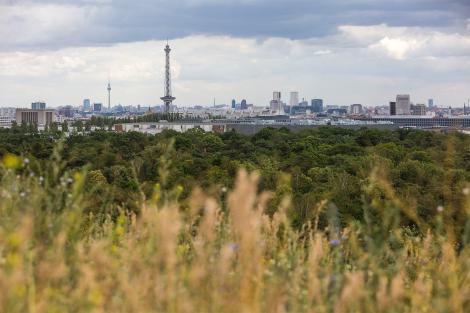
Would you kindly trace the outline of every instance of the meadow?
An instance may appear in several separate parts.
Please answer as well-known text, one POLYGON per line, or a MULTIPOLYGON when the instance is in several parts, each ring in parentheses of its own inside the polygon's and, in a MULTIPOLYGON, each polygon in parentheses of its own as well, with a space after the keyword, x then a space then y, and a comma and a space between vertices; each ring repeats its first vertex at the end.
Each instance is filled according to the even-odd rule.
MULTIPOLYGON (((137 178, 134 184, 125 179, 118 181, 119 192, 132 190, 132 207, 107 196, 116 192, 114 187, 98 183, 109 178, 91 166, 72 163, 66 141, 56 140, 47 156, 3 151, 0 176, 0 312, 312 312, 470 312, 470 191, 467 186, 460 159, 464 147, 457 145, 443 149, 442 155, 420 154, 415 149, 422 137, 424 147, 445 143, 467 141, 468 137, 457 135, 442 136, 411 133, 416 142, 409 152, 388 145, 386 154, 367 152, 371 159, 381 161, 361 169, 360 204, 354 204, 355 213, 345 217, 345 204, 350 196, 335 203, 336 193, 325 193, 309 205, 308 214, 300 215, 293 174, 280 175, 274 190, 266 187, 266 169, 239 166, 232 182, 209 188, 202 179, 200 186, 175 183, 172 150, 159 154, 156 180, 150 184, 137 178), (414 199, 402 190, 416 190, 409 184, 417 178, 391 174, 395 169, 382 166, 386 155, 393 159, 392 148, 404 153, 402 163, 418 165, 410 157, 425 159, 427 155, 444 160, 441 174, 442 206, 432 203, 423 210, 427 196, 432 197, 437 183, 433 181, 431 190, 425 190, 414 199), (454 175, 448 164, 458 164, 461 175, 454 175)), ((425 184, 430 188, 424 171, 416 185, 425 184)), ((332 147, 324 147, 333 157, 332 147)), ((307 135, 300 139, 316 141, 307 135)), ((363 157, 362 153, 352 151, 355 156, 363 157)), ((270 138, 263 138, 267 147, 270 138)))

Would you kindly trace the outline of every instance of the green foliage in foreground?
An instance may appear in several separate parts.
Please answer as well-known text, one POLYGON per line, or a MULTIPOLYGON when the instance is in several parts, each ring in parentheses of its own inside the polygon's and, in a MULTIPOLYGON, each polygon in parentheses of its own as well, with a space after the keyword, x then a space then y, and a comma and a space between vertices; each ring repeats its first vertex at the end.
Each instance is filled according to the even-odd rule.
MULTIPOLYGON (((312 215, 312 220, 301 229, 292 228, 292 217, 287 213, 289 200, 283 200, 273 214, 268 214, 269 195, 256 189, 262 183, 257 174, 240 173, 232 190, 219 201, 196 189, 184 204, 177 202, 181 189, 172 187, 168 180, 169 158, 164 155, 160 160, 159 176, 161 180, 148 200, 139 202, 138 215, 122 211, 115 217, 92 212, 97 203, 90 204, 90 193, 105 197, 107 178, 99 171, 68 170, 57 148, 50 159, 42 165, 11 155, 4 156, 0 172, 0 312, 30 312, 39 313, 62 312, 253 312, 336 312, 371 312, 456 312, 470 312, 470 198, 464 189, 462 217, 465 225, 461 231, 456 231, 456 222, 449 208, 440 208, 435 215, 422 220, 394 194, 392 186, 375 170, 369 176, 367 185, 363 190, 363 222, 352 221, 342 225, 337 208, 331 203, 321 203, 312 215), (403 215, 415 221, 414 229, 403 226, 403 215), (319 228, 320 213, 325 211, 326 227, 319 228)), ((126 190, 138 188, 128 178, 126 167, 112 168, 118 178, 117 186, 126 190)))
MULTIPOLYGON (((396 199, 394 205, 407 209, 401 220, 403 226, 415 227, 421 223, 433 223, 438 208, 443 207, 447 215, 452 218, 460 236, 465 224, 463 191, 470 179, 470 137, 458 133, 445 135, 428 132, 404 130, 396 131, 384 131, 364 129, 357 131, 334 128, 323 128, 294 134, 286 130, 266 129, 253 136, 245 136, 234 133, 216 134, 193 130, 186 133, 167 132, 154 136, 135 133, 118 133, 96 132, 86 135, 74 134, 65 140, 62 156, 64 168, 70 171, 79 171, 85 166, 91 171, 85 186, 87 202, 87 211, 102 216, 108 214, 118 216, 120 209, 139 213, 143 199, 152 197, 155 184, 164 178, 168 188, 180 188, 181 205, 186 206, 191 191, 197 186, 202 187, 208 195, 218 199, 223 199, 222 189, 233 187, 234 179, 239 168, 261 172, 258 187, 261 191, 271 191, 275 194, 267 205, 267 212, 271 215, 275 213, 285 195, 291 195, 292 202, 287 213, 295 228, 300 229, 304 224, 313 222, 321 203, 325 201, 337 208, 340 223, 344 226, 353 221, 364 221, 364 209, 370 200, 365 192, 370 184, 370 174, 374 172, 389 185, 386 191, 375 195, 380 198, 392 197, 396 199), (163 174, 158 171, 163 165, 166 169, 163 174)), ((31 172, 37 175, 41 168, 45 168, 59 137, 59 133, 27 133, 15 130, 0 130, 0 157, 7 153, 11 153, 29 158, 31 172)), ((327 226, 328 215, 322 210, 318 222, 321 228, 327 226)))

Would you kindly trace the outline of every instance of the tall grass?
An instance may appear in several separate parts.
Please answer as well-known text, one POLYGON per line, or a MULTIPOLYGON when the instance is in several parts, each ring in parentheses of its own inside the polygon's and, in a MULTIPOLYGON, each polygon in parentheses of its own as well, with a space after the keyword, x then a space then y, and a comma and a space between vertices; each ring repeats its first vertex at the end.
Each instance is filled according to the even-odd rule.
POLYGON ((87 200, 82 191, 87 172, 67 173, 61 165, 60 156, 56 155, 44 171, 15 156, 5 156, 0 172, 0 312, 45 312, 330 312, 470 312, 470 249, 466 243, 466 232, 455 232, 442 207, 432 227, 424 221, 416 221, 416 228, 403 228, 400 222, 400 215, 414 216, 395 197, 387 184, 374 174, 365 193, 364 222, 343 227, 337 222, 334 204, 321 203, 315 210, 328 216, 330 225, 325 229, 318 229, 317 217, 300 231, 292 230, 286 211, 290 205, 287 198, 272 217, 264 213, 271 195, 257 192, 258 174, 240 171, 234 189, 226 194, 226 207, 221 208, 218 200, 206 197, 201 190, 195 190, 188 204, 183 206, 174 200, 160 201, 163 197, 158 194, 151 200, 143 202, 139 217, 121 212, 120 217, 100 219, 85 212, 87 200), (458 239, 455 233, 463 233, 463 237, 458 239))

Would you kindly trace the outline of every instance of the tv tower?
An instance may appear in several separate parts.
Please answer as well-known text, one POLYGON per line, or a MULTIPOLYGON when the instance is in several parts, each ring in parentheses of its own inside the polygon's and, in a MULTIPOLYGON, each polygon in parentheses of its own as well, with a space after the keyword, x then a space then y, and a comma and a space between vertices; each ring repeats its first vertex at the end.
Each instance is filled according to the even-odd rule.
POLYGON ((112 109, 111 108, 111 89, 110 80, 108 80, 108 84, 107 88, 108 94, 108 110, 112 109))
POLYGON ((166 54, 165 78, 164 87, 164 96, 160 99, 165 102, 164 103, 164 109, 165 113, 169 113, 170 112, 170 108, 172 103, 176 98, 172 96, 171 83, 170 61, 170 52, 171 50, 169 45, 167 41, 167 43, 166 47, 164 50, 166 54))

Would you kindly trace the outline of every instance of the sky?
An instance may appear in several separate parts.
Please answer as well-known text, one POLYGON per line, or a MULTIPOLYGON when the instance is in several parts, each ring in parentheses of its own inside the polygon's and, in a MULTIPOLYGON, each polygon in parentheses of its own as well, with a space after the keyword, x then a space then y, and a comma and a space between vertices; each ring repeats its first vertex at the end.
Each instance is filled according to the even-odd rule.
POLYGON ((178 106, 214 103, 220 104, 242 99, 259 106, 268 105, 274 91, 281 91, 285 102, 289 103, 289 91, 299 91, 301 99, 323 98, 327 105, 346 105, 358 103, 368 106, 385 105, 399 94, 410 94, 414 103, 426 103, 430 97, 440 106, 461 106, 470 96, 470 0, 133 0, 44 0, 40 1, 0 0, 0 106, 28 107, 33 101, 45 101, 49 106, 80 105, 85 97, 106 104, 108 77, 112 81, 112 104, 135 105, 156 105, 163 94, 164 64, 164 48, 167 37, 171 46, 172 88, 178 106))

